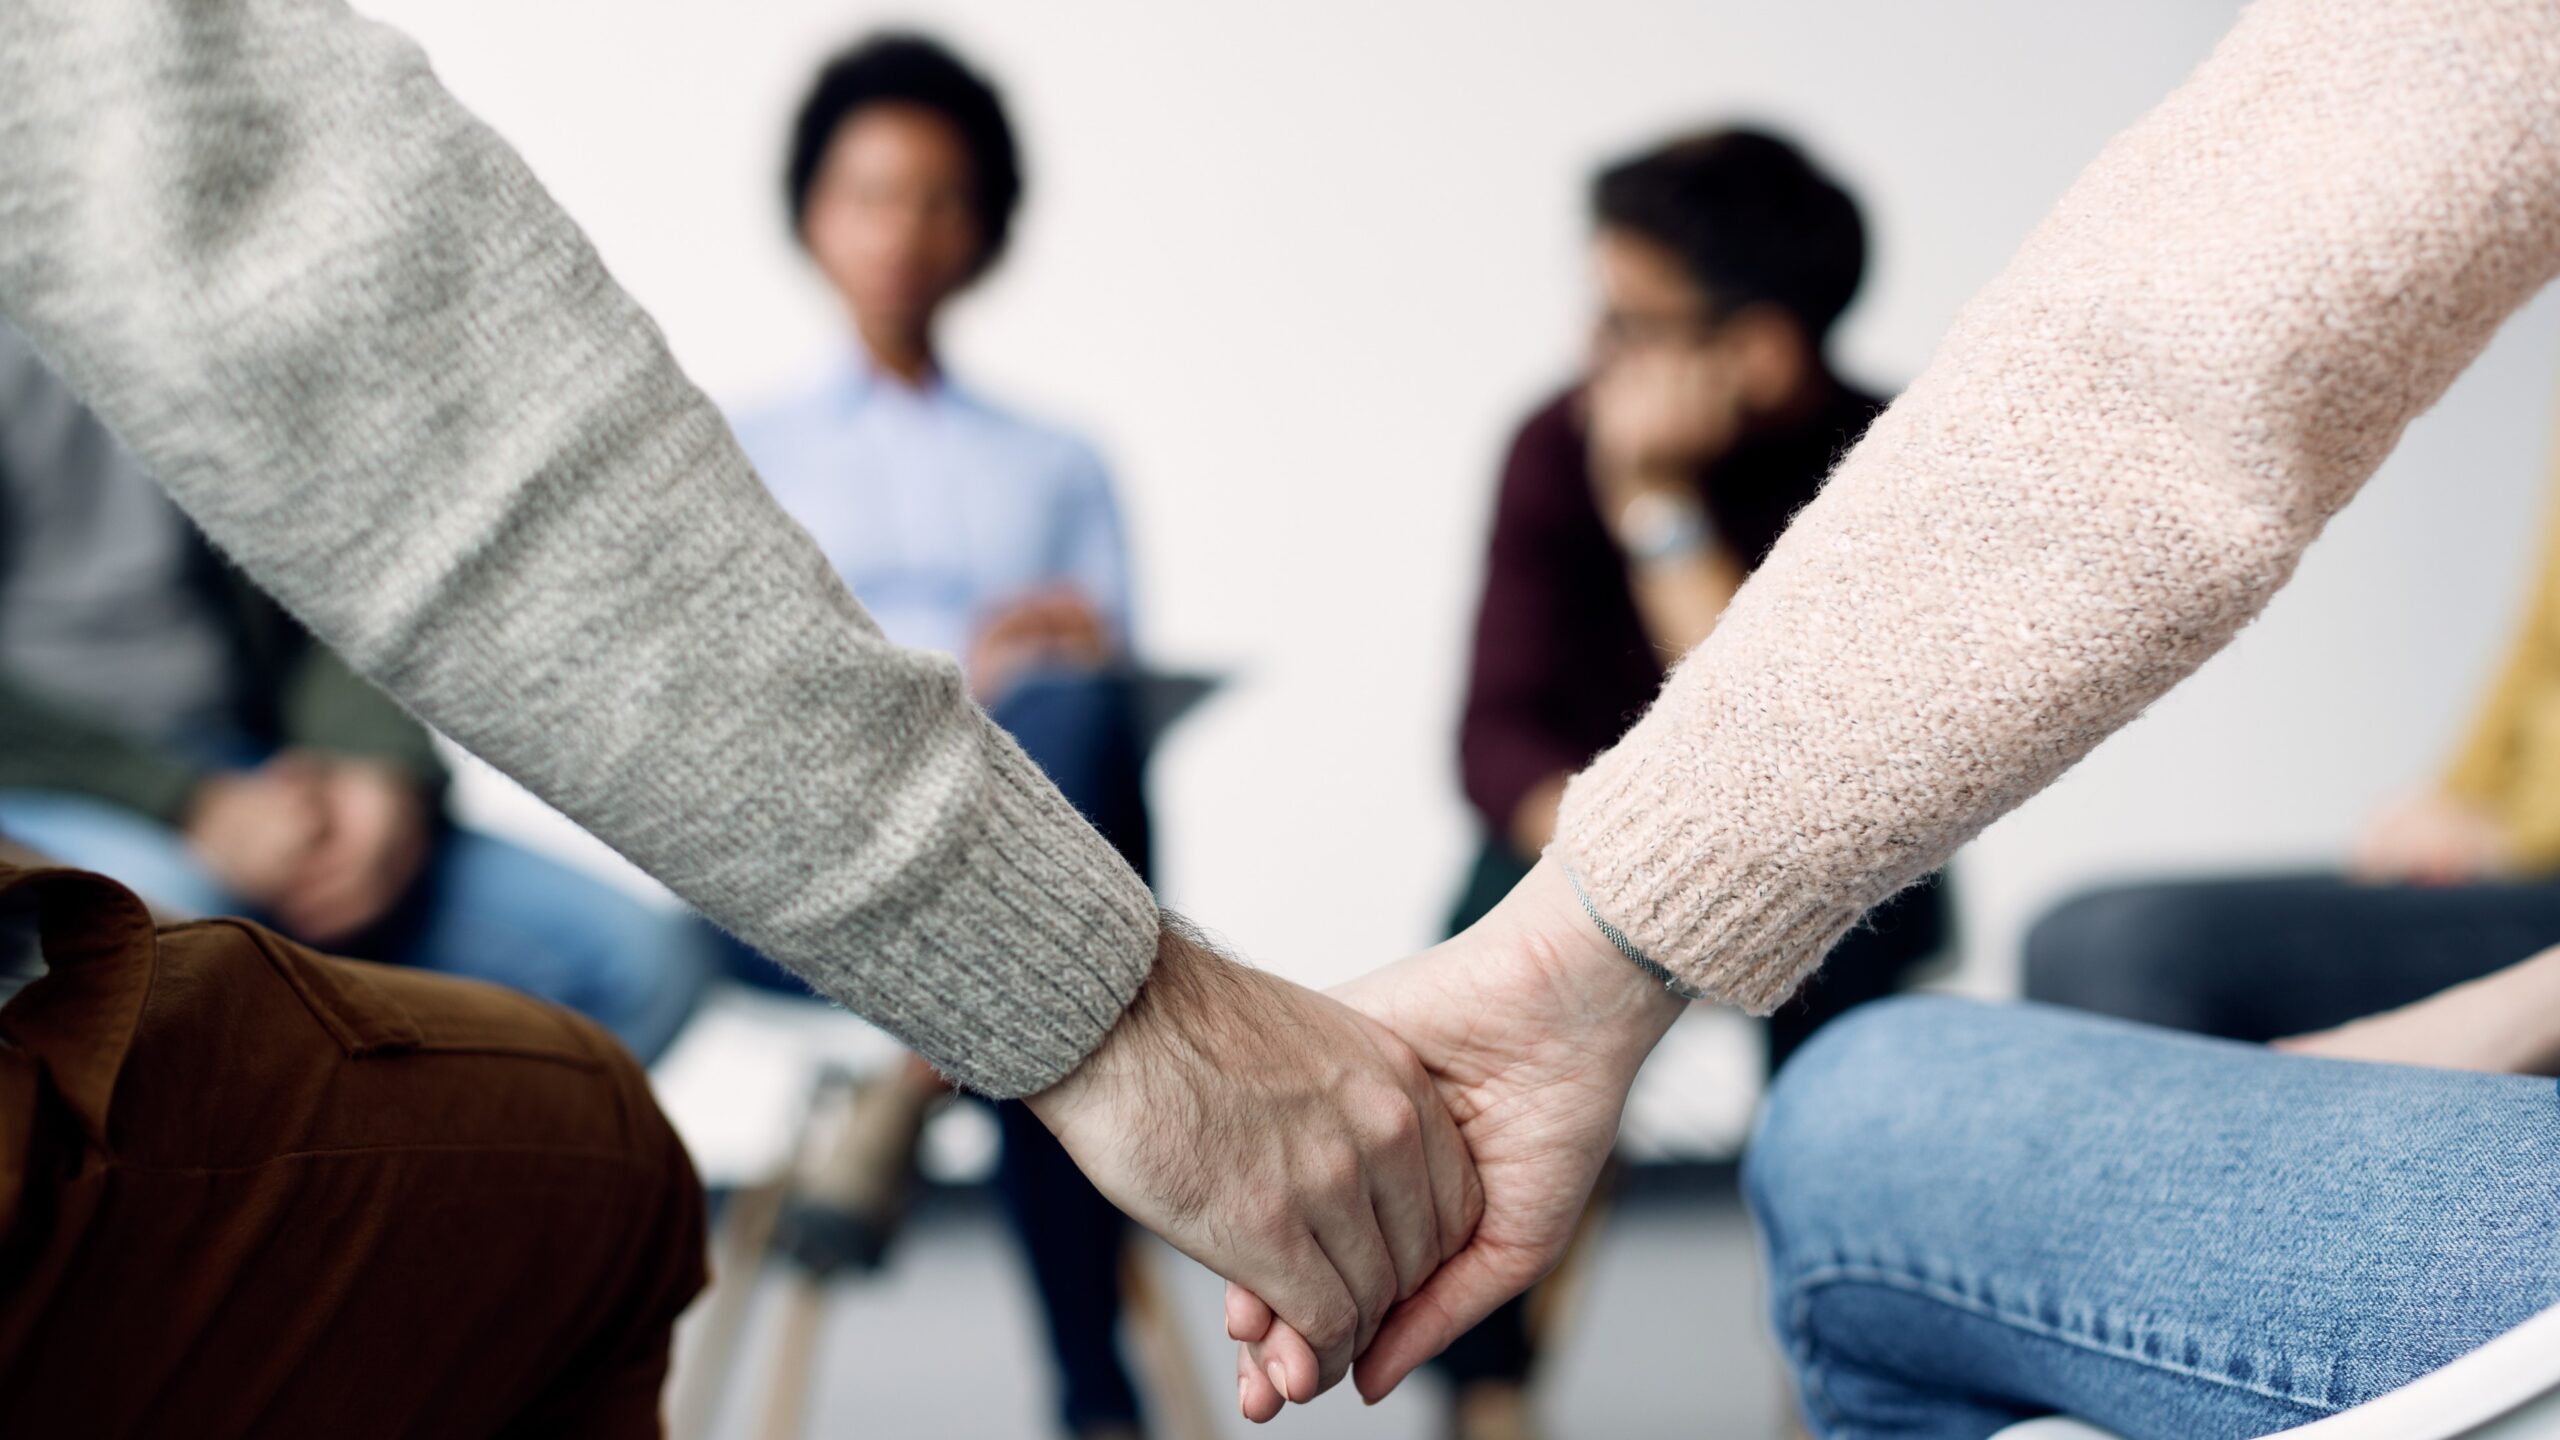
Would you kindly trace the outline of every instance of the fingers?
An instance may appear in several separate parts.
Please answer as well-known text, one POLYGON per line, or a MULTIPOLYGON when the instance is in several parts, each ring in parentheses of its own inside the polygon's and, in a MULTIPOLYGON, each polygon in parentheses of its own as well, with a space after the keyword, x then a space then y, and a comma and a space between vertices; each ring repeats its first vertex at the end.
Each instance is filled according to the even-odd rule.
POLYGON ((1422 1142, 1439 1246, 1427 1273, 1414 1278, 1400 1298, 1409 1300, 1439 1265, 1467 1248, 1483 1212, 1483 1190, 1472 1152, 1434 1087, 1428 1104, 1422 1106, 1422 1142))
POLYGON ((1240 1344, 1238 1348, 1239 1390, 1239 1409, 1244 1418, 1256 1424, 1265 1423, 1276 1417, 1285 1404, 1285 1396, 1248 1346, 1240 1344))
MULTIPOLYGON (((1466 1165, 1462 1144, 1457 1160, 1433 1156, 1427 1138, 1430 1126, 1418 1109, 1406 1111, 1400 1134, 1385 1141, 1369 1163, 1369 1200, 1396 1279, 1387 1304, 1409 1297, 1462 1241, 1444 1243, 1439 1173, 1434 1163, 1466 1165)), ((1374 1332, 1374 1324, 1364 1327, 1363 1346, 1374 1332)))
MULTIPOLYGON (((1297 1344, 1274 1347, 1266 1344, 1254 1354, 1265 1367, 1277 1360, 1283 1372, 1273 1382, 1286 1398, 1303 1403, 1343 1378, 1362 1336, 1362 1309, 1337 1265, 1313 1234, 1302 1231, 1296 1244, 1272 1248, 1263 1264, 1236 1276, 1238 1283, 1260 1295, 1276 1319, 1264 1338, 1266 1342, 1285 1328, 1297 1344)), ((1379 1241, 1377 1267, 1392 1278, 1379 1241)))
POLYGON ((1263 1339, 1274 1320, 1271 1310, 1258 1296, 1241 1286, 1228 1282, 1226 1286, 1226 1320, 1228 1337, 1241 1343, 1263 1339))
MULTIPOLYGON (((1321 1364, 1317 1392, 1331 1388, 1349 1372, 1354 1357, 1369 1345, 1400 1295, 1397 1268, 1378 1216, 1363 1193, 1356 1211, 1337 1210, 1314 1217, 1314 1237, 1356 1306, 1356 1323, 1349 1335, 1316 1334, 1299 1325, 1299 1332, 1315 1344, 1321 1364)), ((1275 1307, 1283 1319, 1293 1319, 1285 1307, 1275 1307)))
POLYGON ((1262 1340, 1241 1346, 1249 1369, 1267 1378, 1277 1396, 1285 1402, 1308 1403, 1318 1394, 1319 1363, 1314 1347, 1284 1320, 1276 1320, 1262 1340))
MULTIPOLYGON (((1382 1183, 1377 1187, 1375 1223, 1361 1226, 1347 1217, 1317 1232, 1318 1243, 1355 1295, 1372 1292, 1386 1277, 1380 1265, 1389 1265, 1402 1278, 1392 1296, 1396 1301, 1421 1292, 1440 1265, 1441 1212, 1445 1207, 1467 1231, 1472 1229, 1482 1199, 1472 1165, 1452 1127, 1446 1127, 1457 1154, 1443 1157, 1418 1183, 1382 1183)), ((1306 1403, 1341 1380, 1344 1371, 1333 1346, 1324 1353, 1249 1289, 1229 1283, 1225 1312, 1230 1336, 1239 1341, 1239 1405, 1246 1418, 1258 1424, 1273 1417, 1286 1402, 1306 1403)), ((1400 1308, 1391 1308, 1373 1326, 1364 1309, 1352 1354, 1368 1351, 1400 1308)), ((1463 1326, 1412 1361, 1417 1364, 1449 1343, 1463 1326)), ((1413 1150, 1423 1155, 1432 1149, 1423 1136, 1413 1136, 1413 1150)), ((1411 1166, 1386 1166, 1401 1176, 1411 1176, 1411 1166)))
POLYGON ((1293 1394, 1311 1397, 1317 1392, 1320 1367, 1312 1347, 1255 1294, 1230 1281, 1225 1297, 1229 1336, 1239 1342, 1239 1411, 1250 1421, 1259 1424, 1274 1418, 1293 1394))
POLYGON ((1355 1367, 1355 1385, 1365 1402, 1376 1404, 1409 1374, 1475 1326, 1501 1304, 1527 1288, 1540 1275, 1540 1264, 1528 1257, 1471 1245, 1437 1271, 1418 1294, 1396 1307, 1355 1367))

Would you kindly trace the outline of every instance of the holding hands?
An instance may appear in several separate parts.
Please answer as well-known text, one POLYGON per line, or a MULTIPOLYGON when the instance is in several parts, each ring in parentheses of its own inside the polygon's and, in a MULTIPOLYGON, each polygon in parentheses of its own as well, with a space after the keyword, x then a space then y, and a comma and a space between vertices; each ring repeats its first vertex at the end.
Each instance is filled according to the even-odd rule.
MULTIPOLYGON (((1481 922, 1446 943, 1357 980, 1334 993, 1411 1044, 1471 1155, 1483 1195, 1482 1215, 1469 1240, 1417 1292, 1396 1307, 1356 1366, 1357 1389, 1372 1404, 1506 1301, 1543 1277, 1562 1255, 1616 1138, 1625 1102, 1638 1069, 1686 1004, 1622 956, 1589 919, 1557 861, 1549 857, 1481 922)), ((1303 1403, 1331 1382, 1286 1314, 1235 1276, 1227 1306, 1230 1335, 1240 1342, 1240 1401, 1248 1419, 1267 1421, 1289 1400, 1303 1403)))
POLYGON ((1231 962, 1170 921, 1146 986, 1098 1050, 1064 1080, 1026 1101, 1106 1197, 1185 1253, 1264 1298, 1298 1338, 1296 1392, 1305 1399, 1338 1381, 1376 1337, 1392 1308, 1415 1294, 1474 1234, 1483 1196, 1458 1128, 1414 1049, 1378 1022, 1328 997, 1231 962))
POLYGON ((1323 996, 1233 963, 1171 924, 1148 985, 1098 1052, 1030 1104, 1105 1195, 1140 1222, 1230 1280, 1226 1325, 1239 1344, 1239 1403, 1249 1419, 1269 1420, 1288 1402, 1307 1403, 1351 1372, 1371 1402, 1557 1263, 1609 1154, 1636 1071, 1684 1005, 1618 953, 1587 916, 1557 862, 1546 860, 1485 919, 1457 938, 1323 996))

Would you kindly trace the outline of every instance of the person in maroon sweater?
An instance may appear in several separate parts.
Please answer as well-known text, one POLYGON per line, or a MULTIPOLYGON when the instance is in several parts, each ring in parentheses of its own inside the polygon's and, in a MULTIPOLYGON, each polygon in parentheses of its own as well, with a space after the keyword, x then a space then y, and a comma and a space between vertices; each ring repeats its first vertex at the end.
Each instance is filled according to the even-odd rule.
MULTIPOLYGON (((1601 171, 1592 194, 1599 313, 1585 375, 1526 419, 1510 446, 1501 479, 1459 742, 1464 788, 1487 833, 1452 929, 1468 926, 1526 874, 1552 836, 1565 780, 1617 740, 1662 688, 1667 664, 1705 639, 1737 589, 1886 402, 1837 376, 1824 357, 1825 340, 1858 288, 1865 262, 1865 232, 1854 200, 1789 142, 1757 130, 1723 129, 1678 139, 1601 171)), ((1837 949, 1802 995, 1766 1022, 1771 1072, 1822 1025, 1855 1005, 1891 993, 1949 938, 1944 886, 1936 878, 1884 904, 1837 949)), ((1455 1434, 1472 1439, 1530 1434, 1522 1385, 1532 1352, 1517 1301, 1450 1350, 1440 1365, 1458 1389, 1455 1434)))

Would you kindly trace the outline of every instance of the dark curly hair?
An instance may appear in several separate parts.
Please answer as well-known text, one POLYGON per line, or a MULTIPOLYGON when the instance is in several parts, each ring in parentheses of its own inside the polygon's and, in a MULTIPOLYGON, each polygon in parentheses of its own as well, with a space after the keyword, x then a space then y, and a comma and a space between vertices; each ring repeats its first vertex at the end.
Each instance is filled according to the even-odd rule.
POLYGON ((997 91, 942 44, 916 33, 881 33, 864 38, 832 58, 820 72, 799 109, 793 128, 785 175, 786 196, 794 234, 801 233, 811 188, 828 147, 844 124, 865 108, 882 104, 911 104, 939 115, 955 128, 972 158, 974 206, 982 240, 976 268, 983 273, 1003 253, 1022 196, 1023 180, 1015 138, 997 91))
POLYGON ((1792 143, 1754 128, 1728 128, 1683 137, 1605 168, 1593 179, 1592 210, 1598 224, 1639 234, 1671 250, 1713 300, 1727 308, 1770 302, 1790 312, 1818 344, 1849 305, 1861 283, 1866 259, 1866 227, 1851 196, 1792 143))

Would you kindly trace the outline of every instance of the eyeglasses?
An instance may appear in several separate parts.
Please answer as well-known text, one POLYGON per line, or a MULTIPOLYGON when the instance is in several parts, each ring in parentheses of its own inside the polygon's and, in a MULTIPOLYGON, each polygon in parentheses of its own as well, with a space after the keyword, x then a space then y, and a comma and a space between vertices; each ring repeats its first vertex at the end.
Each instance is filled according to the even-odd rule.
POLYGON ((1593 326, 1592 339, 1595 351, 1603 356, 1640 350, 1697 348, 1711 341, 1721 327, 1723 316, 1704 310, 1654 311, 1611 310, 1602 312, 1593 326))

